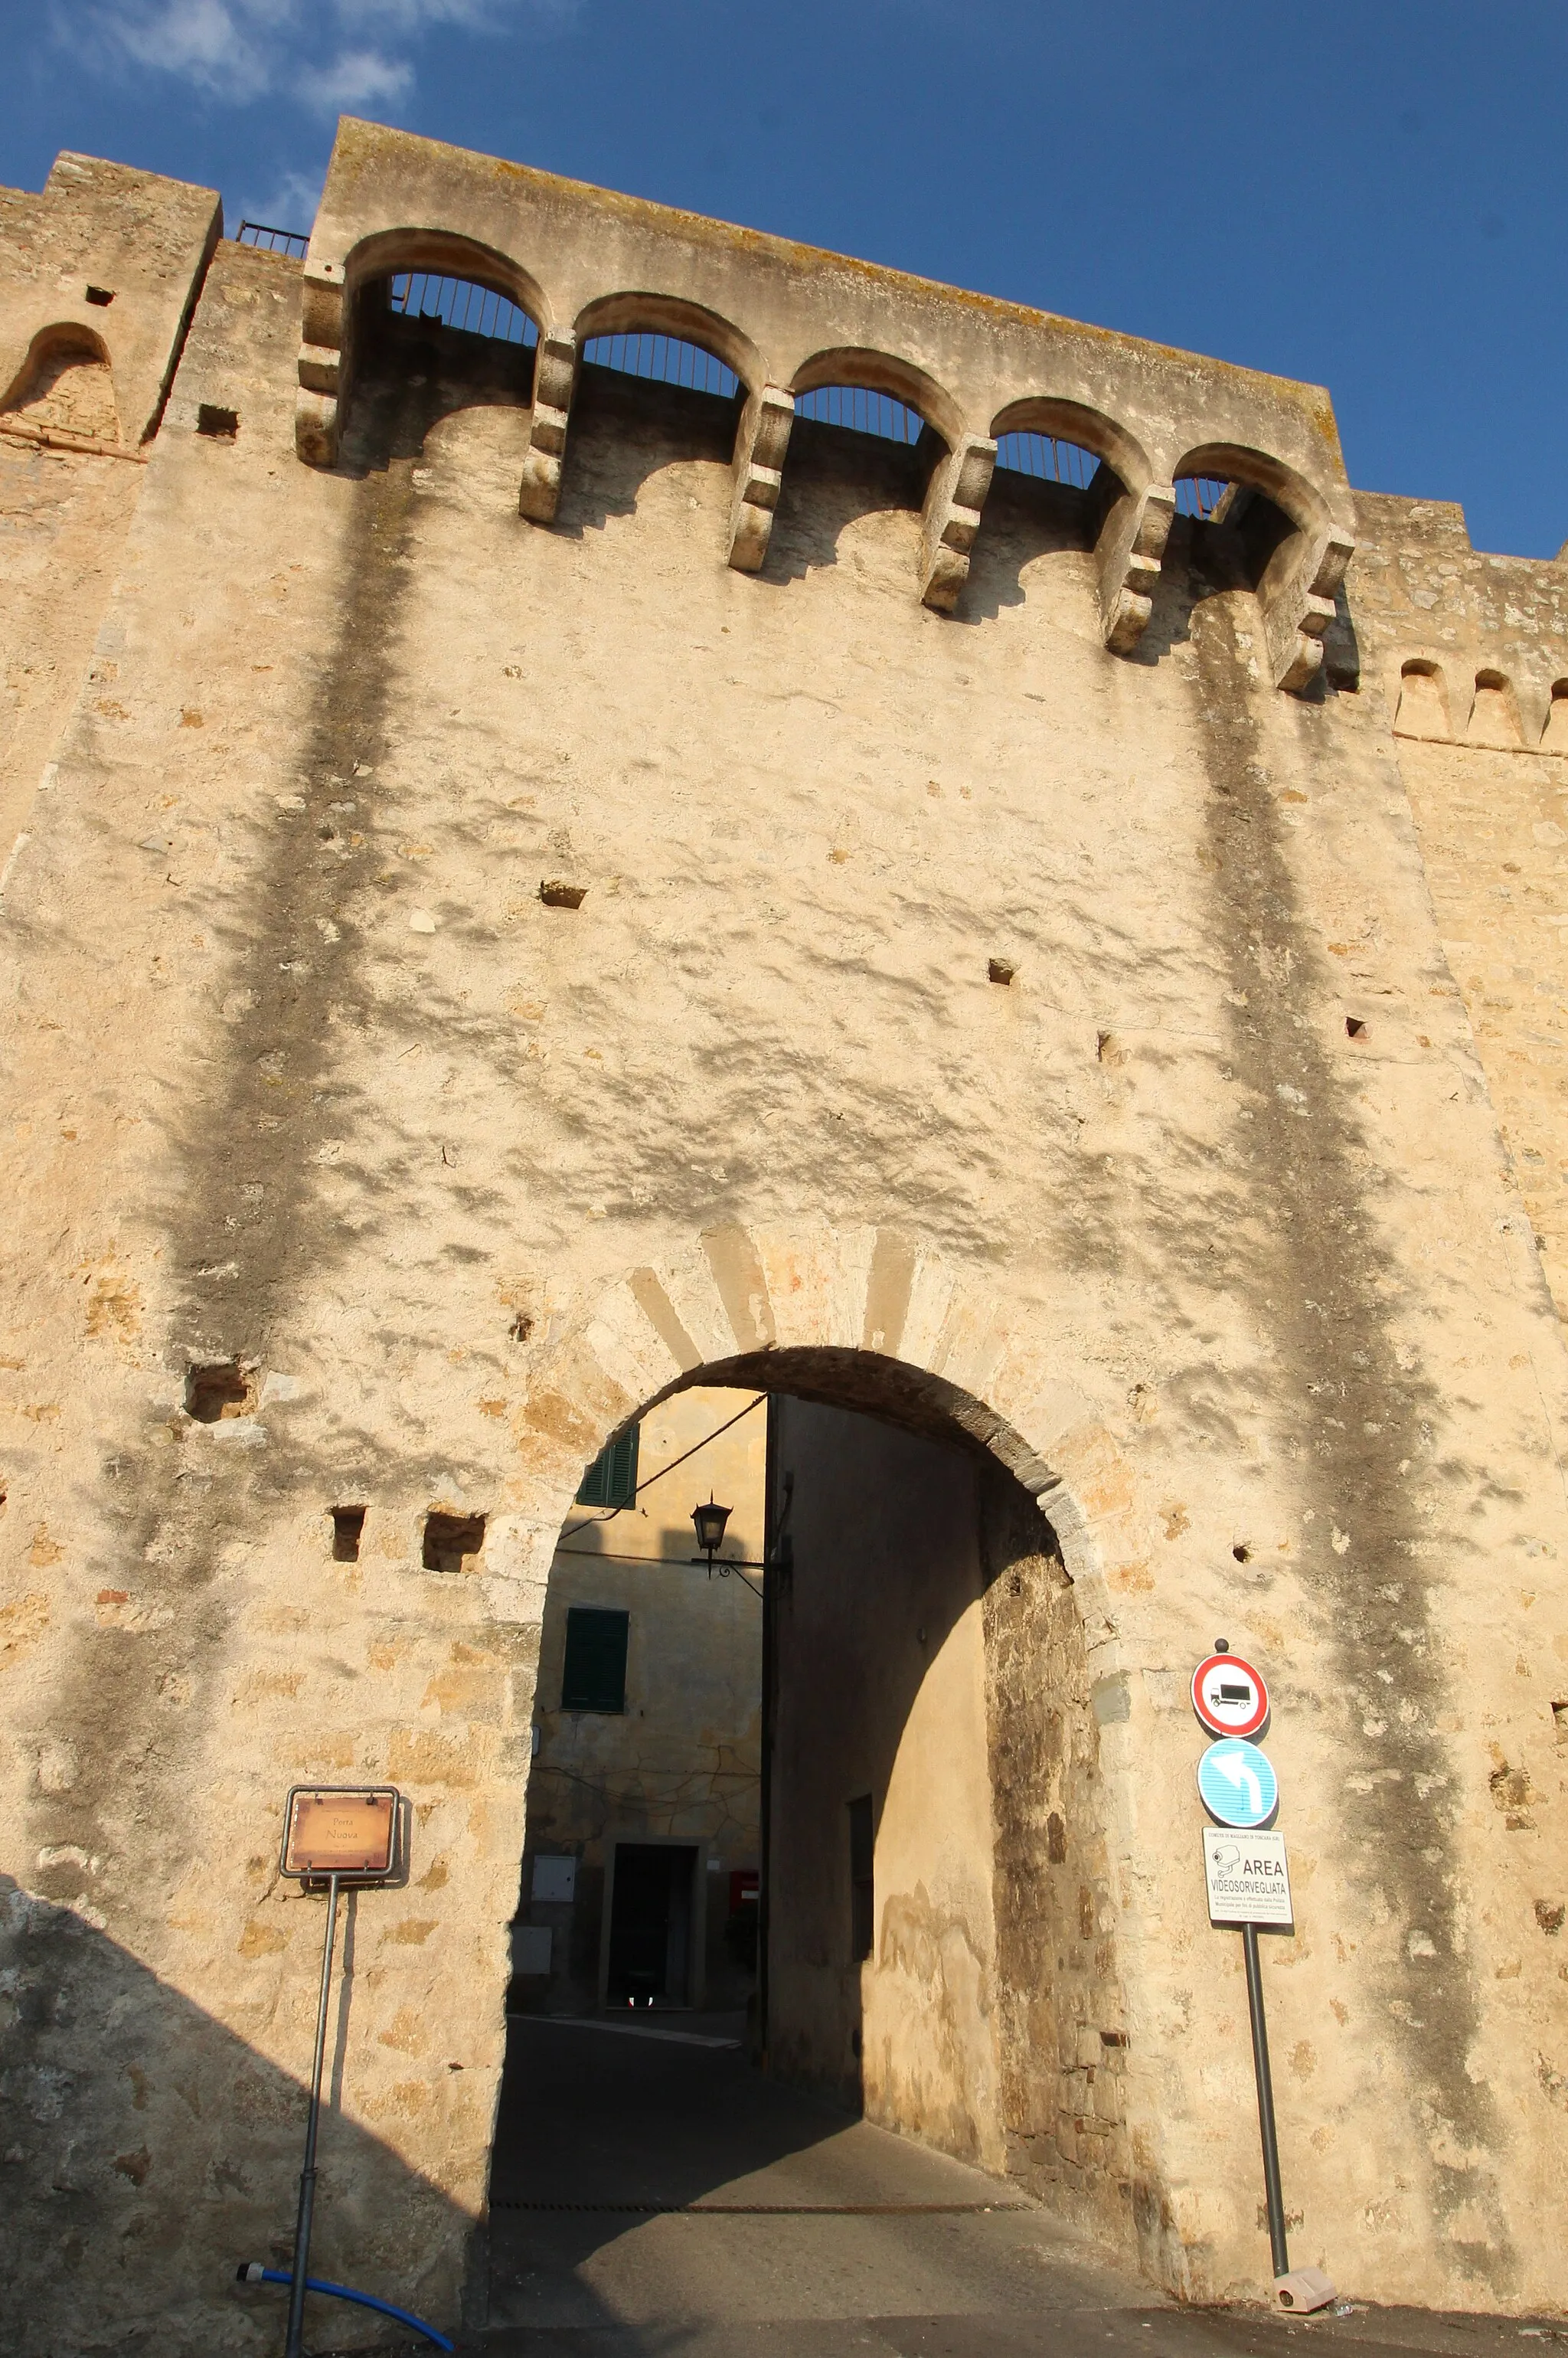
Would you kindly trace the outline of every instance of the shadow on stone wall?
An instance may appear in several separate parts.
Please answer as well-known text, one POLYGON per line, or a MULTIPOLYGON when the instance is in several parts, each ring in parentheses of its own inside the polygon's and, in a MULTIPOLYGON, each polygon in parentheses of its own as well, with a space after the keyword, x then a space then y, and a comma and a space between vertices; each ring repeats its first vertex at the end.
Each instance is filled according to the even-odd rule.
MULTIPOLYGON (((6 2358, 187 2358, 281 2348, 286 2295, 279 2288, 240 2288, 232 2279, 240 2260, 288 2266, 308 2098, 303 2080, 279 2069, 73 1910, 36 1898, 0 1876, 0 2264, 5 2281, 6 2358)), ((456 2330, 462 2275, 482 2276, 482 2229, 377 2138, 342 2115, 346 2017, 336 2006, 330 2110, 324 2115, 312 2271, 408 2307, 450 2334, 456 2330)), ((312 2303, 306 2328, 313 2348, 360 2348, 384 2339, 370 2315, 333 2303, 312 2303)), ((352 1927, 335 1991, 353 2006, 352 1927)), ((313 1974, 299 2040, 301 2075, 308 2071, 314 1999, 313 1974)))
POLYGON ((1044 557, 1063 557, 1081 571, 1087 599, 1096 597, 1091 553, 1098 514, 1089 493, 1069 485, 1038 480, 999 467, 988 495, 982 526, 975 544, 969 576, 959 599, 957 619, 967 625, 994 619, 1002 610, 1023 605, 1028 595, 1022 578, 1026 567, 1044 557))
POLYGON ((574 399, 559 511, 554 531, 569 540, 603 528, 611 518, 635 514, 643 486, 657 471, 684 460, 698 460, 729 468, 741 401, 630 375, 596 363, 582 364, 574 399))

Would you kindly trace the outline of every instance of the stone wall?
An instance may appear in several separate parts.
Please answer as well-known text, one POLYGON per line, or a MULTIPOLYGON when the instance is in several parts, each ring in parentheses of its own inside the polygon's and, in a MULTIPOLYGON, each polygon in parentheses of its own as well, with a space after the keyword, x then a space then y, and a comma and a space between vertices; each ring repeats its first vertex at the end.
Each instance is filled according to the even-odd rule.
POLYGON ((770 2069, 826 2091, 879 2123, 1021 2181, 1089 2229, 1131 2242, 1136 2187, 1120 2101, 1128 2048, 1096 1722, 1080 1611, 1049 1525, 1024 1487, 985 1454, 827 1407, 783 1401, 773 1455, 786 1565, 777 1575, 767 2035, 770 2069), (849 1802, 869 1796, 875 1830, 870 1953, 854 1956, 849 1802))
POLYGON ((1042 1501, 1071 1583, 1097 1726, 1105 1845, 1080 1880, 1126 1997, 1114 2104, 1139 2192, 1126 2234, 1153 2279, 1194 2297, 1256 2290, 1267 2276, 1238 1944, 1204 1917, 1187 1675, 1219 1633, 1270 1671, 1299 1920, 1266 1959, 1295 2246, 1357 2296, 1519 2309, 1563 2304, 1563 1779, 1564 1347, 1507 1144, 1509 1041, 1479 1040, 1444 948, 1442 830, 1370 659, 1375 599, 1335 586, 1356 522, 1325 395, 350 125, 307 268, 222 245, 207 273, 92 650, 6 884, 0 996, 14 1253, 0 1298, 0 1768, 7 1899, 7 2219, 27 2353, 103 2347, 155 2319, 173 2353, 251 2347, 232 2265, 287 2237, 321 1915, 275 1870, 283 1792, 295 1777, 399 1781, 414 1812, 409 1884, 358 1900, 320 2207, 323 2265, 451 2322, 483 2207, 547 1567, 586 1459, 648 1402, 692 1383, 752 1385, 979 1441, 1042 1501), (535 301, 540 367, 395 322, 353 344, 355 287, 425 255, 535 301), (743 379, 733 405, 579 364, 595 321, 689 330, 700 312, 743 379), (939 447, 903 450, 784 414, 776 400, 850 373, 922 402, 939 447), (986 471, 1004 418, 1098 449, 1109 504, 986 471), (1171 523, 1163 492, 1199 462, 1252 483, 1262 503, 1212 525, 1171 523), (484 1545, 453 1571, 423 1563, 428 1514, 484 1515, 484 1545), (333 1559, 330 1509, 366 1505, 359 1561, 333 1559))
MULTIPOLYGON (((1362 495, 1357 502, 1360 543, 1351 587, 1370 693, 1393 729, 1450 966, 1466 1007, 1513 1167, 1560 1314, 1568 1312, 1568 963, 1563 879, 1568 872, 1568 564, 1519 559, 1473 551, 1460 510, 1445 503, 1362 495)), ((1353 967, 1360 946, 1345 943, 1336 952, 1353 967)))
MULTIPOLYGON (((222 216, 215 193, 87 157, 61 155, 40 195, 0 189, 0 838, 8 852, 86 673, 140 485, 146 442, 156 428, 222 216)), ((113 666, 94 683, 113 702, 113 666)))

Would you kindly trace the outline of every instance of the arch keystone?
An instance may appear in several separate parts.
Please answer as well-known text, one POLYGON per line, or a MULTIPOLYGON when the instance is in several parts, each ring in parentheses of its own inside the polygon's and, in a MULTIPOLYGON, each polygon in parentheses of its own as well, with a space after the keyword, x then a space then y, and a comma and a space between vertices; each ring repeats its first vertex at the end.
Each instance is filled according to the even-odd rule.
POLYGON ((844 1231, 825 1228, 805 1229, 763 1228, 757 1233, 757 1249, 773 1309, 777 1347, 858 1348, 863 1328, 866 1294, 874 1246, 874 1232, 866 1228, 844 1231))

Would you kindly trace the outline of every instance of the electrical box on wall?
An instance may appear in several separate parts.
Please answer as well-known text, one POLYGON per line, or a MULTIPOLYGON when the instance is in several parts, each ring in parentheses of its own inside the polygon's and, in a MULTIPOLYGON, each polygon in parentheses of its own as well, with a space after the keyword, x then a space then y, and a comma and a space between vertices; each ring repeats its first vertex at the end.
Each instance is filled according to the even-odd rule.
POLYGON ((575 1878, 578 1861, 575 1856, 536 1855, 533 1862, 532 1897, 535 1901, 570 1902, 575 1898, 575 1878))
POLYGON ((550 1927, 514 1925, 512 1931, 512 1963, 514 1975, 548 1975, 552 1970, 553 1935, 550 1927))

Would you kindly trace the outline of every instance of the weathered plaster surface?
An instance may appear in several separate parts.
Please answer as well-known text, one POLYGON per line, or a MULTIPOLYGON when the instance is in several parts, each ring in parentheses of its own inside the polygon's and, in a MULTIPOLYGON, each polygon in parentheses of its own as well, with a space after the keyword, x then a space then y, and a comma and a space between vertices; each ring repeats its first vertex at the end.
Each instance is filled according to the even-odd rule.
MULTIPOLYGON (((220 247, 147 464, 92 655, 6 885, 3 1017, 12 1255, 1 1312, 7 1987, 23 2350, 110 2347, 134 2315, 189 2353, 253 2346, 228 2271, 287 2233, 320 1915, 274 1875, 278 1808, 291 1777, 395 1778, 415 1805, 410 1886, 358 1901, 319 2256, 449 2320, 484 2193, 546 1574, 585 1460, 647 1401, 691 1381, 763 1385, 979 1438, 1042 1499, 1073 1587, 1103 1793, 1103 1898, 1126 2015, 1115 2077, 1146 2266, 1196 2296, 1257 2287, 1265 2266, 1238 1958, 1203 1916, 1186 1674, 1217 1633, 1269 1666, 1299 1920, 1267 1958, 1296 2248, 1359 2295, 1510 2308, 1563 2305, 1563 1343, 1505 1141, 1514 1034, 1478 1038, 1443 946, 1464 863, 1458 806, 1393 730, 1354 572, 1345 610, 1368 657, 1360 690, 1341 644, 1309 696, 1281 695, 1243 532, 1173 524, 1132 654, 1111 654, 1092 522, 1063 493, 995 479, 952 617, 920 603, 924 485, 915 458, 797 420, 761 572, 732 567, 734 413, 581 369, 550 530, 516 513, 533 427, 526 370, 466 373, 449 340, 366 341, 335 465, 296 458, 299 269, 220 247), (486 1513, 483 1553, 460 1574, 421 1568, 428 1509, 486 1513), (237 1360, 251 1412, 207 1425, 182 1406, 190 1366, 237 1360), (326 1510, 348 1494, 370 1502, 361 1563, 331 1562, 326 1510), (238 411, 232 441, 195 432, 199 403, 238 411)), ((1186 386, 1172 449, 1201 423, 1209 367, 1118 345, 1119 365, 1186 386)), ((745 282, 747 240, 696 224, 690 241, 745 282)))

